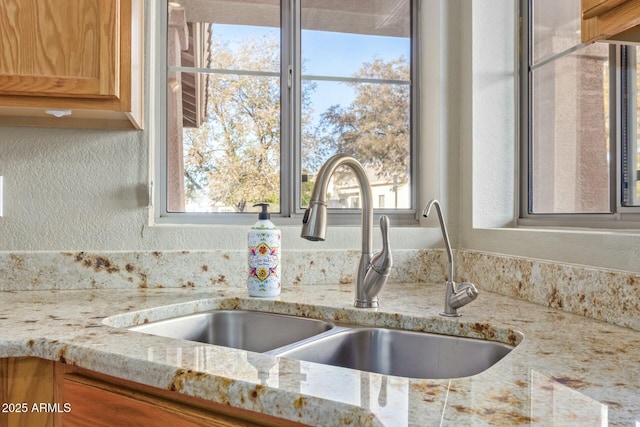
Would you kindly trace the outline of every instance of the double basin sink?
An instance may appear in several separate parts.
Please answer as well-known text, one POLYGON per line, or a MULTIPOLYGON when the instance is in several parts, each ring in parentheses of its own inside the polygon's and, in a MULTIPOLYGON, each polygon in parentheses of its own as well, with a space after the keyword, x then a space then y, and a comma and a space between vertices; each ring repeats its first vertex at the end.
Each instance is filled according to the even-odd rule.
POLYGON ((509 345, 492 341, 395 329, 337 323, 308 318, 272 313, 238 310, 215 310, 129 327, 131 331, 228 347, 294 359, 408 378, 437 379, 457 378, 475 375, 489 368, 506 356, 514 348, 509 345))

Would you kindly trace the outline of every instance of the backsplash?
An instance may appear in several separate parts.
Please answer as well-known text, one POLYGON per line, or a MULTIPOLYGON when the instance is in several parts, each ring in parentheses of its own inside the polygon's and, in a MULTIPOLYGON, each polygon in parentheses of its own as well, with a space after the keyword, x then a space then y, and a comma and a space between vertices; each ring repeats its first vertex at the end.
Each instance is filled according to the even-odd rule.
MULTIPOLYGON (((0 252, 0 291, 23 290, 139 288, 205 288, 216 286, 245 287, 247 279, 247 254, 243 251, 155 251, 147 252, 0 252)), ((331 250, 327 251, 285 251, 282 255, 282 278, 283 288, 294 285, 349 283, 354 282, 360 253, 356 251, 331 250)), ((393 251, 394 269, 389 280, 400 283, 431 282, 442 281, 445 275, 446 259, 444 252, 439 250, 418 251, 412 250, 393 251)))
MULTIPOLYGON (((246 283, 247 259, 245 251, 155 251, 147 252, 0 252, 0 291, 70 289, 179 288, 244 287, 246 283)), ((456 279, 475 283, 481 293, 475 304, 482 304, 482 290, 491 291, 640 331, 640 274, 630 273, 463 249, 455 251, 456 265, 456 279)), ((359 251, 330 250, 326 251, 287 251, 282 254, 283 290, 289 286, 344 283, 354 283, 359 251)), ((447 267, 446 253, 441 249, 393 251, 394 268, 389 281, 399 283, 436 283, 445 281, 447 267)))
MULTIPOLYGON (((478 288, 517 298, 640 331, 640 275, 634 273, 596 268, 581 265, 567 264, 468 250, 460 250, 456 252, 458 278, 476 283, 478 288)), ((481 301, 480 296, 476 303, 481 301)))

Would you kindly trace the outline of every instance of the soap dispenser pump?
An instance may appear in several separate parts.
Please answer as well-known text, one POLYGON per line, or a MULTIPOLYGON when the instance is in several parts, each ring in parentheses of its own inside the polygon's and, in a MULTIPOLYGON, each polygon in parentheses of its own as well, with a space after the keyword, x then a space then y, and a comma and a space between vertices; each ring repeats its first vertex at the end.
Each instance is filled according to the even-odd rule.
POLYGON ((248 263, 249 267, 248 282, 248 292, 250 296, 259 297, 270 297, 279 295, 281 290, 281 233, 271 221, 267 203, 258 203, 253 207, 261 207, 258 220, 248 232, 248 263))

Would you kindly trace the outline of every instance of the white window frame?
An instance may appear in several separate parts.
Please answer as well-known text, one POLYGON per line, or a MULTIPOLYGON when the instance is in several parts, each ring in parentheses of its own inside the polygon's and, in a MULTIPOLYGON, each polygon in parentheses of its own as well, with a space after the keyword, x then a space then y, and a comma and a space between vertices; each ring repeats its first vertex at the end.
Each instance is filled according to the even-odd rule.
MULTIPOLYGON (((149 86, 153 94, 150 98, 151 120, 150 138, 152 147, 151 164, 151 223, 158 225, 195 225, 246 224, 249 219, 255 217, 255 213, 221 213, 167 212, 166 128, 165 123, 167 99, 166 92, 167 70, 166 64, 167 0, 152 2, 150 13, 150 31, 152 35, 149 45, 152 61, 149 86)), ((419 32, 420 0, 410 0, 411 6, 411 163, 411 209, 375 209, 374 216, 388 215, 393 226, 415 226, 419 224, 419 187, 420 177, 418 164, 419 154, 419 80, 419 32)), ((295 146, 291 140, 301 140, 293 136, 300 133, 299 126, 292 125, 291 117, 299 117, 299 102, 290 115, 282 114, 281 125, 281 212, 272 214, 281 225, 299 225, 305 209, 297 207, 301 189, 295 177, 299 176, 301 166, 300 159, 299 146, 295 146)), ((290 67, 289 63, 299 62, 299 58, 283 58, 280 76, 291 76, 293 83, 290 91, 285 77, 281 79, 281 94, 288 92, 288 96, 281 96, 283 108, 290 108, 293 99, 300 96, 301 75, 298 67, 290 67)), ((299 39, 292 34, 299 33, 299 28, 287 28, 288 23, 299 21, 283 19, 296 13, 293 9, 300 9, 300 0, 294 0, 295 6, 291 9, 287 0, 282 0, 281 14, 282 52, 300 52, 299 39), (292 44, 297 44, 296 49, 289 49, 292 44)), ((330 209, 329 224, 340 225, 356 225, 360 223, 361 209, 330 209)), ((374 83, 395 83, 399 82, 367 80, 374 83)), ((349 78, 336 79, 331 80, 355 81, 360 79, 349 78)), ((305 76, 315 78, 322 80, 322 76, 305 76)))

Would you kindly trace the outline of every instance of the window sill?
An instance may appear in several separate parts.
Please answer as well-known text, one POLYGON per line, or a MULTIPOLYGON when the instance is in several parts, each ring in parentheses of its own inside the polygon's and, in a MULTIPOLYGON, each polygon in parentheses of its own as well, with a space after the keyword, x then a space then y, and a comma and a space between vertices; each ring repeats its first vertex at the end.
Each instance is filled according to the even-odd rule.
POLYGON ((518 220, 518 225, 510 227, 472 227, 462 229, 462 248, 485 252, 506 254, 511 256, 543 260, 639 273, 640 269, 638 262, 638 247, 640 247, 640 229, 620 228, 586 227, 586 224, 577 224, 573 223, 569 226, 552 225, 545 222, 543 225, 523 225, 518 220))
MULTIPOLYGON (((249 212, 245 213, 216 214, 206 213, 173 213, 153 217, 152 226, 158 226, 221 226, 250 225, 257 221, 257 212, 249 212)), ((420 225, 414 211, 405 211, 403 212, 374 210, 374 225, 379 224, 380 215, 389 215, 391 226, 396 227, 414 227, 420 225)), ((329 226, 351 226, 355 227, 361 225, 361 210, 345 210, 341 212, 329 212, 327 219, 329 226)), ((295 214, 289 217, 280 216, 275 213, 271 215, 271 219, 277 226, 302 226, 303 213, 295 214)))
POLYGON ((613 214, 591 215, 587 218, 583 215, 541 215, 537 218, 530 217, 517 219, 516 227, 520 228, 535 229, 561 230, 587 232, 618 232, 622 233, 627 232, 636 234, 640 232, 640 214, 634 213, 626 213, 624 214, 613 214))

